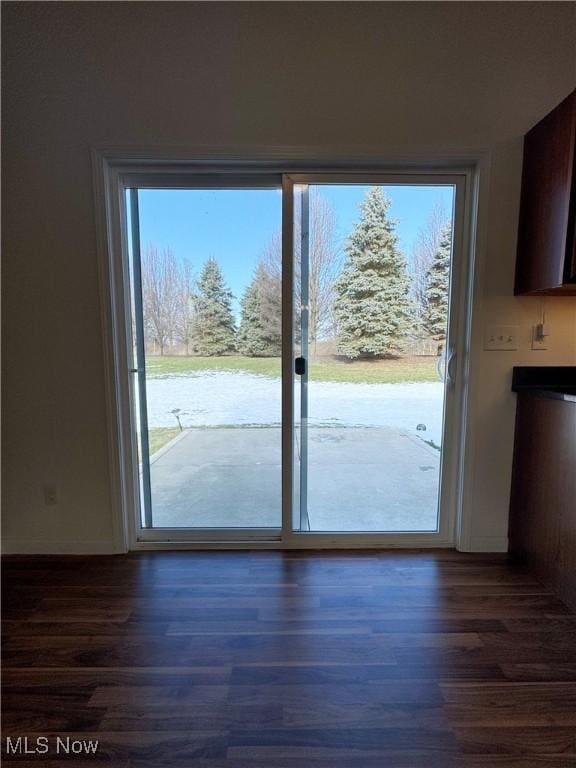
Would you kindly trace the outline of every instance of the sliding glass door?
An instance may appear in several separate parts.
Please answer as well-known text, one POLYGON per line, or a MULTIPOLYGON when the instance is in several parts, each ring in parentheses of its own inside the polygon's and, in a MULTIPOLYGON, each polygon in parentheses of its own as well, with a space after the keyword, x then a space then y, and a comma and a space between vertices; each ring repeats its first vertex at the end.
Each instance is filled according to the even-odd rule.
POLYGON ((296 286, 293 299, 297 314, 296 423, 299 520, 302 532, 355 532, 434 533, 440 529, 442 458, 445 407, 447 398, 446 358, 450 353, 449 326, 455 195, 455 185, 404 182, 383 184, 303 183, 294 186, 296 286))
POLYGON ((281 528, 281 254, 281 195, 279 187, 260 188, 130 189, 127 194, 132 295, 135 413, 138 431, 141 516, 139 523, 144 529, 184 529, 209 531, 274 529, 281 528))
POLYGON ((355 541, 404 543, 449 541, 455 502, 460 400, 455 352, 464 350, 462 300, 464 271, 455 258, 462 246, 464 176, 292 175, 257 174, 252 177, 219 176, 126 185, 124 204, 129 308, 131 418, 139 509, 135 527, 139 541, 278 542, 293 546, 355 541))

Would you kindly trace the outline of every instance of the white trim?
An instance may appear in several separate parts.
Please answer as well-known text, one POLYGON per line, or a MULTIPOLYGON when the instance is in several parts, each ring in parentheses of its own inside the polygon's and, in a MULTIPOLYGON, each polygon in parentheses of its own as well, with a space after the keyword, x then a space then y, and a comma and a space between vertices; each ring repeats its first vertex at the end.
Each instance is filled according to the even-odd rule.
POLYGON ((127 552, 129 547, 126 531, 128 517, 125 506, 126 498, 124 487, 123 457, 121 452, 122 434, 120 423, 121 406, 118 398, 116 348, 117 331, 114 271, 113 265, 114 253, 112 247, 111 216, 109 208, 110 178, 110 166, 103 154, 93 150, 92 157, 93 182, 94 187, 98 266, 98 275, 103 345, 106 411, 107 418, 108 458, 110 489, 110 509, 112 518, 113 544, 115 551, 127 552))
POLYGON ((294 481, 295 436, 294 431, 294 379, 293 370, 294 348, 294 323, 293 300, 294 278, 293 243, 294 235, 294 205, 292 181, 288 175, 283 175, 281 180, 282 184, 282 223, 281 236, 282 240, 281 291, 281 355, 282 359, 281 370, 282 421, 281 442, 281 464, 282 522, 281 539, 284 540, 285 532, 293 528, 294 524, 295 506, 294 501, 296 497, 294 481))
MULTIPOLYGON (((466 277, 467 290, 462 292, 466 309, 466 330, 472 332, 471 301, 472 288, 476 290, 472 227, 474 195, 472 189, 477 187, 478 163, 484 158, 485 152, 427 152, 407 158, 399 156, 384 162, 381 152, 363 148, 311 150, 293 148, 280 148, 231 150, 200 148, 193 152, 146 150, 127 151, 107 150, 93 152, 98 238, 99 268, 103 325, 113 525, 116 550, 151 548, 202 547, 218 548, 229 547, 309 548, 322 547, 433 547, 454 546, 455 527, 457 547, 464 549, 469 538, 469 507, 464 490, 470 487, 467 475, 472 465, 462 457, 469 447, 463 442, 463 450, 457 450, 460 482, 457 502, 451 504, 453 514, 446 528, 435 534, 348 534, 285 534, 281 540, 243 537, 217 542, 180 540, 143 542, 140 533, 137 538, 135 509, 138 505, 138 490, 133 470, 136 451, 130 427, 130 408, 131 398, 127 376, 121 375, 128 370, 128 346, 126 336, 126 308, 122 291, 127 276, 125 260, 122 256, 124 234, 120 226, 123 202, 121 191, 126 180, 145 174, 149 178, 157 174, 174 173, 185 168, 189 174, 207 179, 209 174, 250 173, 255 180, 258 174, 316 174, 328 168, 330 178, 380 178, 391 184, 390 179, 411 176, 411 184, 418 179, 466 177, 466 197, 461 240, 470 246, 466 254, 470 272, 466 277), (457 524, 455 520, 457 507, 461 508, 457 524)), ((461 389, 459 400, 462 440, 467 433, 465 423, 470 401, 466 367, 458 364, 458 373, 461 389)), ((471 338, 467 338, 459 360, 465 359, 471 338)))
POLYGON ((476 462, 476 442, 469 436, 476 434, 477 415, 475 405, 475 388, 477 381, 470 383, 470 371, 479 369, 482 346, 482 327, 483 319, 481 315, 487 231, 487 213, 489 197, 491 162, 489 153, 484 153, 479 158, 474 181, 473 198, 469 207, 471 218, 469 225, 469 236, 470 262, 473 267, 469 276, 469 307, 467 336, 469 345, 466 372, 466 393, 464 401, 466 412, 463 428, 463 433, 460 479, 460 513, 457 520, 456 545, 459 551, 473 551, 472 536, 474 509, 474 482, 476 462))
POLYGON ((265 169, 275 167, 279 173, 315 170, 333 172, 339 168, 353 172, 360 170, 370 172, 380 168, 387 171, 397 168, 404 169, 445 168, 452 172, 455 166, 469 166, 476 163, 489 153, 488 148, 471 147, 451 148, 424 144, 407 151, 405 146, 360 145, 323 145, 319 146, 285 145, 269 146, 244 144, 235 146, 207 145, 162 147, 152 146, 137 147, 113 146, 102 146, 94 151, 111 166, 121 166, 129 170, 154 170, 160 168, 163 172, 180 171, 183 165, 193 169, 204 167, 222 173, 222 169, 265 169))
POLYGON ((110 540, 102 541, 64 541, 28 540, 2 539, 2 555, 9 555, 17 554, 28 555, 99 555, 122 554, 125 550, 118 550, 110 540))
POLYGON ((509 542, 508 537, 486 536, 481 537, 472 537, 469 541, 467 549, 459 548, 459 551, 465 552, 498 553, 508 552, 509 546, 509 542))
POLYGON ((294 185, 341 185, 346 184, 371 185, 409 186, 430 184, 432 178, 440 185, 451 185, 455 183, 455 177, 465 175, 470 169, 458 166, 449 171, 444 167, 440 168, 433 168, 429 171, 423 170, 421 165, 417 168, 407 168, 403 170, 396 167, 389 171, 377 170, 372 172, 366 171, 359 172, 342 170, 329 173, 324 172, 318 173, 311 171, 304 173, 288 173, 294 185))
POLYGON ((374 531, 325 532, 308 531, 283 533, 282 528, 256 528, 250 529, 218 528, 214 529, 202 528, 191 529, 185 528, 155 528, 142 530, 138 533, 136 544, 142 546, 160 543, 167 545, 172 544, 197 544, 215 546, 219 543, 231 545, 266 545, 290 549, 307 548, 325 548, 331 546, 362 548, 378 546, 399 546, 411 548, 430 547, 453 547, 453 540, 435 532, 415 532, 411 533, 374 531), (189 534, 193 530, 193 539, 189 534))
POLYGON ((351 550, 400 549, 414 550, 433 549, 454 549, 453 543, 440 541, 438 538, 430 539, 421 534, 405 534, 391 538, 389 534, 323 534, 305 533, 291 538, 247 541, 232 540, 202 541, 197 539, 191 540, 171 540, 139 541, 133 546, 134 551, 165 550, 177 549, 186 550, 304 550, 340 549, 351 550))
MULTIPOLYGON (((453 548, 453 544, 435 539, 433 541, 415 533, 411 539, 408 534, 403 537, 395 537, 393 541, 387 536, 380 535, 354 534, 343 537, 327 534, 310 534, 302 537, 301 541, 282 541, 278 539, 241 541, 205 541, 175 540, 137 541, 131 548, 135 551, 166 550, 260 550, 343 549, 377 549, 381 548, 432 549, 453 548)), ((18 540, 4 539, 2 543, 2 555, 104 555, 123 554, 124 550, 117 549, 111 541, 86 541, 54 542, 42 540, 18 540)), ((458 551, 469 552, 508 552, 508 539, 504 537, 478 537, 471 540, 468 547, 458 551)))
POLYGON ((245 545, 257 542, 269 543, 282 541, 281 528, 202 528, 141 528, 137 535, 137 544, 148 544, 157 542, 170 543, 188 543, 192 541, 202 543, 213 543, 221 541, 245 545), (189 534, 193 531, 193 537, 189 534))

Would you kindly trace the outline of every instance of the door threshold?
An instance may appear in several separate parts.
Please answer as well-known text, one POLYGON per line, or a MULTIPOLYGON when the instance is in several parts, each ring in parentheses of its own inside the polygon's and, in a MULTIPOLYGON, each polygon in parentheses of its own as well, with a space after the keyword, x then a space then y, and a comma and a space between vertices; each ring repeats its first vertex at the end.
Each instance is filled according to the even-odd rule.
POLYGON ((363 534, 341 534, 343 535, 306 533, 296 534, 290 537, 264 539, 192 540, 176 540, 172 539, 140 540, 134 543, 131 551, 170 550, 304 550, 337 549, 379 550, 394 549, 455 549, 456 543, 435 537, 420 535, 387 536, 382 534, 375 536, 367 536, 363 534))

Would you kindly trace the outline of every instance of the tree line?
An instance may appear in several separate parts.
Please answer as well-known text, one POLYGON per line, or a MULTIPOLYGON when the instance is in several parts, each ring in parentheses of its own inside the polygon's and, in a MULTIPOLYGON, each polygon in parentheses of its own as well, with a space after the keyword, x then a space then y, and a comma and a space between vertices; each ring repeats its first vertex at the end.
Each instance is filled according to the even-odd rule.
MULTIPOLYGON (((308 313, 310 342, 313 352, 319 340, 336 339, 338 352, 350 358, 400 355, 408 338, 430 336, 442 343, 446 335, 451 248, 451 225, 445 221, 439 208, 434 210, 425 228, 420 232, 413 255, 411 272, 399 248, 395 222, 389 214, 391 202, 380 187, 372 187, 362 202, 359 219, 342 248, 337 244, 334 209, 318 191, 312 189, 310 199, 309 285, 308 313)), ((277 233, 267 245, 241 298, 239 323, 234 319, 233 297, 216 258, 210 257, 204 264, 199 276, 195 278, 189 261, 177 259, 171 250, 147 246, 142 255, 142 299, 146 340, 161 355, 176 344, 181 345, 186 354, 209 356, 237 353, 248 356, 278 356, 281 352, 281 236, 277 233)), ((298 315, 300 305, 300 232, 295 226, 295 309, 298 315)))

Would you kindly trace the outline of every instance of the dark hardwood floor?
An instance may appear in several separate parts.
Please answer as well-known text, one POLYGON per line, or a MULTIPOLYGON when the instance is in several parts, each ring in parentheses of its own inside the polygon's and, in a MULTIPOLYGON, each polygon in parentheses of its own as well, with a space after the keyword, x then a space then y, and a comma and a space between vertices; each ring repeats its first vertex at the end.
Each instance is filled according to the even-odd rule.
POLYGON ((570 768, 576 767, 576 617, 549 591, 502 556, 462 555, 450 552, 337 552, 326 553, 262 552, 172 552, 113 557, 5 558, 3 565, 3 758, 26 766, 92 766, 100 761, 113 766, 185 766, 211 768, 570 768), (49 754, 6 754, 6 736, 14 740, 26 736, 31 750, 38 736, 49 736, 49 754), (56 753, 56 737, 99 740, 96 755, 56 753))

